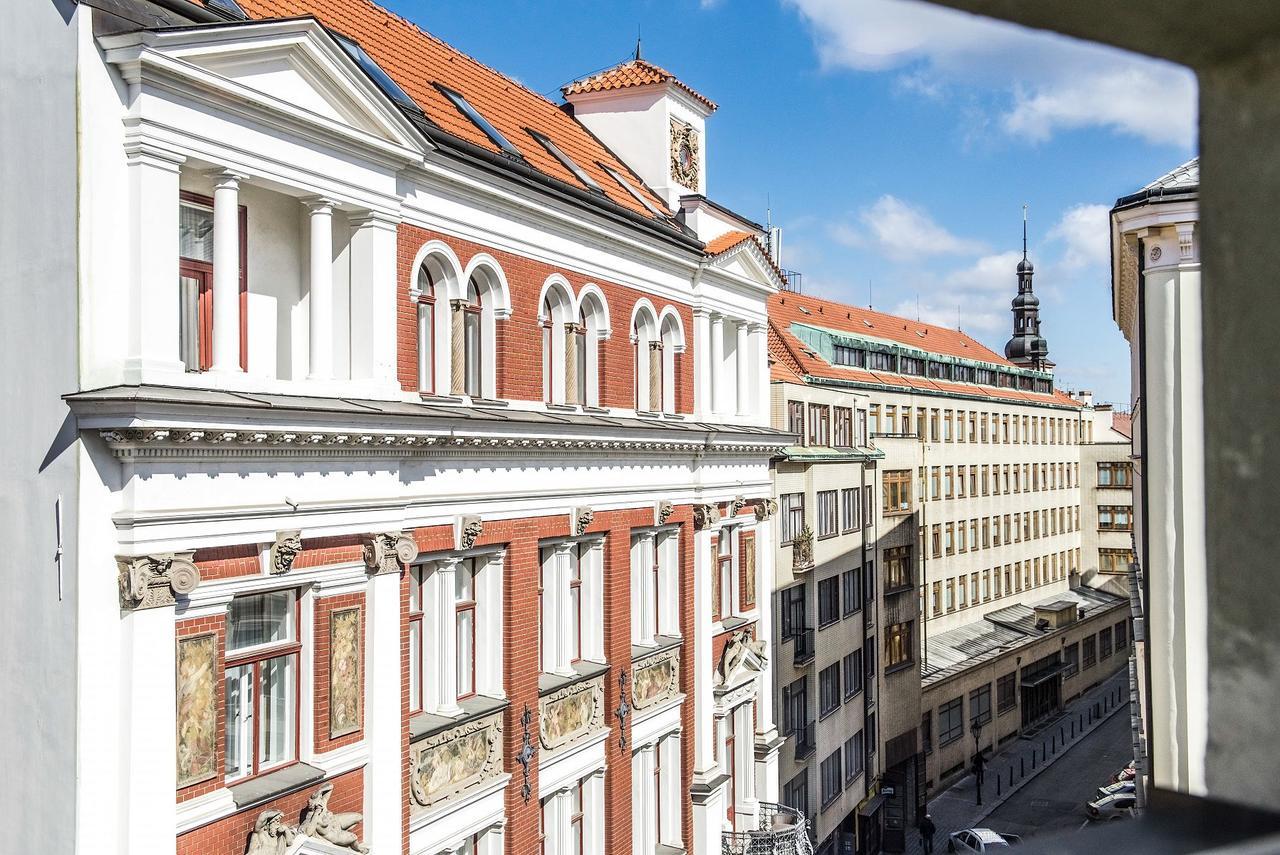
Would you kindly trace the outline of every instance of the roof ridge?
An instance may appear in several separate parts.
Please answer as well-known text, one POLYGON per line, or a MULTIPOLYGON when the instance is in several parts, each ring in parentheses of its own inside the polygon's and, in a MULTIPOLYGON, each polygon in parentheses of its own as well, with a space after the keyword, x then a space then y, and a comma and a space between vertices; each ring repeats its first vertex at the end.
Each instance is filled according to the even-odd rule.
MULTIPOLYGON (((992 350, 972 336, 960 329, 908 318, 900 315, 819 297, 795 292, 788 292, 777 296, 784 298, 789 298, 819 302, 839 307, 851 311, 857 311, 916 325, 923 327, 961 336, 987 350, 992 350)), ((919 348, 926 351, 928 348, 919 348)))

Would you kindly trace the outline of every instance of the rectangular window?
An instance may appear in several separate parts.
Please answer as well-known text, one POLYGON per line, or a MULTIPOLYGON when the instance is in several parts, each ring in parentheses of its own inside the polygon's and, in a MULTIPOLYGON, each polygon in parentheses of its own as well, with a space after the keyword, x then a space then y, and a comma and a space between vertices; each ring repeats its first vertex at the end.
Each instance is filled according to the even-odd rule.
POLYGON ((861 567, 843 572, 842 577, 844 617, 858 612, 862 607, 862 572, 861 567))
MULTIPOLYGON (((213 212, 212 199, 194 194, 182 192, 179 210, 179 356, 188 372, 208 371, 212 364, 213 306, 213 212)), ((239 363, 242 370, 247 369, 247 206, 241 205, 238 210, 240 327, 239 336, 239 363)))
POLYGON ((1113 646, 1112 629, 1108 627, 1101 629, 1098 635, 1099 641, 1099 658, 1104 660, 1110 657, 1113 652, 1113 646))
POLYGON ((845 488, 840 491, 841 497, 841 528, 843 532, 847 533, 860 529, 862 520, 862 512, 860 506, 860 489, 856 487, 845 488))
POLYGON ((970 720, 981 725, 989 723, 992 717, 991 702, 991 685, 988 683, 970 693, 970 720))
POLYGON ((925 372, 924 361, 918 358, 903 356, 899 360, 899 365, 900 373, 912 376, 923 376, 925 372))
POLYGON ((820 766, 820 771, 822 802, 824 808, 836 800, 842 791, 843 779, 842 750, 838 749, 823 760, 820 766))
POLYGON ((845 345, 836 344, 832 346, 834 351, 833 356, 834 364, 839 365, 858 367, 866 367, 866 351, 864 350, 845 345))
POLYGON ((845 693, 844 698, 848 700, 863 690, 864 670, 862 650, 858 649, 844 656, 842 662, 845 693))
POLYGON ((827 626, 840 620, 840 577, 834 575, 818 582, 817 595, 818 620, 819 628, 827 626))
POLYGON ((1002 676, 997 679, 997 705, 999 713, 1003 713, 1016 706, 1016 671, 1002 676))
POLYGON ((803 730, 809 723, 809 713, 807 703, 807 678, 802 677, 783 688, 782 721, 783 733, 789 735, 803 730))
POLYGON ((1079 672, 1080 666, 1080 652, 1078 643, 1074 643, 1063 648, 1062 661, 1064 665, 1063 674, 1064 679, 1072 676, 1079 672))
POLYGON ((734 615, 733 588, 735 562, 734 557, 734 541, 737 527, 722 529, 716 542, 717 566, 713 596, 715 600, 715 612, 713 616, 722 619, 734 615))
POLYGON ((1086 669, 1096 665, 1097 659, 1096 636, 1090 635, 1082 640, 1081 644, 1082 650, 1082 668, 1086 669))
POLYGON ((883 371, 896 372, 897 368, 897 360, 895 355, 891 353, 872 351, 869 355, 869 365, 870 369, 883 371))
POLYGON ((1128 506, 1116 506, 1100 505, 1098 509, 1099 530, 1118 531, 1132 531, 1132 508, 1128 506))
POLYGON ((909 512, 911 507, 911 470, 888 470, 883 473, 883 513, 887 515, 905 513, 909 512))
POLYGON ((912 546, 898 546, 885 549, 883 559, 886 570, 884 585, 886 593, 911 587, 913 582, 912 546))
POLYGON ((963 709, 963 695, 940 706, 938 710, 938 742, 939 746, 947 745, 962 737, 964 732, 963 709))
POLYGON ((830 407, 826 405, 814 404, 810 403, 809 408, 809 445, 828 446, 830 441, 830 407))
POLYGON ((897 667, 914 661, 913 652, 913 637, 914 621, 887 625, 885 632, 885 651, 883 662, 886 672, 892 671, 897 667))
POLYGON ((795 401, 787 401, 787 431, 791 433, 797 434, 799 443, 806 440, 804 426, 804 406, 803 402, 795 401))
POLYGON ((940 523, 934 523, 931 528, 931 547, 932 557, 939 558, 942 556, 942 527, 940 523))
POLYGON ((790 493, 781 495, 781 511, 782 545, 790 544, 801 532, 805 526, 804 507, 804 493, 790 493))
POLYGON ((837 709, 841 704, 841 694, 840 685, 841 681, 840 664, 832 664, 819 672, 820 717, 824 718, 837 709))
POLYGON ((845 407, 834 407, 834 445, 838 448, 845 448, 852 447, 854 442, 853 429, 853 420, 852 409, 845 407))
POLYGON ((1124 488, 1131 487, 1133 483, 1132 474, 1132 465, 1128 462, 1098 462, 1098 486, 1124 488))
POLYGON ((873 436, 881 434, 880 415, 880 406, 877 404, 871 404, 869 407, 869 426, 870 432, 873 436))
POLYGON ((1118 652, 1126 647, 1128 642, 1127 625, 1124 621, 1119 621, 1114 626, 1115 647, 1118 652))
POLYGON ((423 705, 423 660, 422 651, 423 629, 423 596, 421 579, 416 567, 414 572, 410 573, 409 578, 408 632, 409 636, 409 708, 412 713, 421 710, 423 705))
POLYGON ((234 598, 228 610, 225 659, 225 770, 227 781, 248 778, 296 760, 299 675, 298 609, 296 591, 286 590, 234 598))
POLYGON ((792 807, 805 816, 809 816, 808 789, 808 781, 809 769, 802 770, 783 787, 783 803, 792 807))
POLYGON ((838 495, 836 489, 817 492, 818 528, 818 538, 825 538, 834 536, 839 533, 839 518, 838 495))
POLYGON ((789 639, 801 634, 806 628, 806 586, 802 583, 783 589, 779 592, 780 610, 780 631, 782 639, 789 639))
POLYGON ((864 772, 864 738, 863 731, 859 730, 847 740, 844 746, 845 762, 845 776, 846 784, 850 783, 864 772))

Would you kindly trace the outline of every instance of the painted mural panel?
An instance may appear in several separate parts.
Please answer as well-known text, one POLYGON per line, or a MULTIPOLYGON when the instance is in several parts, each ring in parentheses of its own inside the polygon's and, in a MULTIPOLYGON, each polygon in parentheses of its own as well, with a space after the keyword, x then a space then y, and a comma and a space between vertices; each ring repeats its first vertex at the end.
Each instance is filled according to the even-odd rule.
POLYGON ((215 633, 178 640, 177 644, 176 663, 177 711, 177 779, 180 787, 206 780, 216 773, 216 736, 217 732, 216 697, 217 638, 215 633))
POLYGON ((357 608, 334 610, 331 617, 330 632, 330 695, 329 700, 330 738, 335 738, 360 730, 362 723, 362 692, 360 643, 361 629, 361 610, 357 608))

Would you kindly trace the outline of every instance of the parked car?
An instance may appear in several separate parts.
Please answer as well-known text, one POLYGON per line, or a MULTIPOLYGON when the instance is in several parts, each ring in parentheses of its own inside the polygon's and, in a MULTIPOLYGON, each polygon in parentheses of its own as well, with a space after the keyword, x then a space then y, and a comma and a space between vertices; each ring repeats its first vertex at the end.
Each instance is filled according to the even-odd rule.
POLYGON ((1086 804, 1086 810, 1091 820, 1118 820, 1127 818, 1133 815, 1133 809, 1136 803, 1136 797, 1133 792, 1111 794, 1086 804))
POLYGON ((1021 837, 1013 834, 1001 834, 987 828, 973 828, 955 832, 949 835, 948 846, 948 852, 975 853, 992 852, 1002 850, 1011 846, 1021 843, 1021 837))
POLYGON ((1126 794, 1132 794, 1135 790, 1135 782, 1132 780, 1125 780, 1110 784, 1106 786, 1098 788, 1096 795, 1096 799, 1101 799, 1111 795, 1126 794))
POLYGON ((1110 781, 1113 783, 1133 780, 1136 776, 1136 768, 1134 762, 1131 761, 1128 765, 1120 770, 1111 777, 1110 781))

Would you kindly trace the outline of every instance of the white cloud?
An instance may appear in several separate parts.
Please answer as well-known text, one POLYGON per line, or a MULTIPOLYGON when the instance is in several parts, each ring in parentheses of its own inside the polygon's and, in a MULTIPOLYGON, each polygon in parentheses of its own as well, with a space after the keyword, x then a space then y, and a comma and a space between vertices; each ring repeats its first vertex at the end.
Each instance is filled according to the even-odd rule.
POLYGON ((1058 265, 1067 270, 1075 270, 1091 266, 1105 266, 1109 264, 1110 251, 1109 236, 1109 208, 1100 204, 1081 204, 1068 209, 1048 233, 1050 240, 1063 243, 1063 251, 1058 265))
POLYGON ((978 87, 1002 93, 997 126, 1010 136, 1042 142, 1058 131, 1087 127, 1107 127, 1151 142, 1191 146, 1195 138, 1196 86, 1193 74, 1187 69, 1125 52, 909 0, 785 0, 799 11, 811 28, 820 60, 824 68, 847 68, 862 71, 901 71, 900 89, 937 99, 951 86, 978 87))
POLYGON ((846 223, 836 223, 829 227, 830 238, 842 244, 855 247, 872 247, 886 257, 897 261, 926 256, 970 253, 982 250, 980 244, 960 238, 935 221, 926 210, 887 194, 859 212, 857 226, 846 223))

